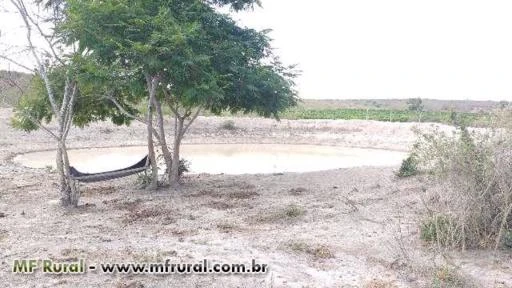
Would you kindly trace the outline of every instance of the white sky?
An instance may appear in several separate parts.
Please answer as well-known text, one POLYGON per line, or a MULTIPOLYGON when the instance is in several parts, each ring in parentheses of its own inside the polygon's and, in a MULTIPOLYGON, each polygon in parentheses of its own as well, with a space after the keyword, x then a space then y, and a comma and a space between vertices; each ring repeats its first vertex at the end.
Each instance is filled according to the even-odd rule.
MULTIPOLYGON (((257 8, 253 11, 233 15, 245 25, 259 29, 271 28, 274 45, 285 64, 298 64, 303 75, 296 80, 302 98, 332 99, 379 98, 404 98, 417 97, 443 99, 512 100, 512 16, 512 1, 478 0, 431 0, 427 1, 407 0, 321 0, 314 1, 297 0, 263 0, 263 9, 257 8)), ((14 17, 6 17, 4 12, 0 18, 0 46, 8 42, 19 43, 20 32, 12 29, 15 24, 14 17)), ((0 11, 2 6, 7 0, 0 0, 0 11)))

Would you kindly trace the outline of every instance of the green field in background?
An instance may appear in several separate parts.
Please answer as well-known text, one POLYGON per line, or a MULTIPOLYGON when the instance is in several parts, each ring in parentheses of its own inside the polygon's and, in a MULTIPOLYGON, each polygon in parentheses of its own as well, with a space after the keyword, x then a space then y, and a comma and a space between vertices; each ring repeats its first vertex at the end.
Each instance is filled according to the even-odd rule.
POLYGON ((287 119, 318 119, 341 120, 370 120, 390 122, 428 122, 452 124, 455 120, 459 123, 463 123, 467 125, 484 125, 489 122, 490 116, 488 113, 466 113, 443 111, 428 111, 422 112, 420 117, 415 111, 401 110, 371 109, 346 109, 342 108, 336 109, 312 109, 300 107, 288 110, 282 113, 280 118, 287 119))

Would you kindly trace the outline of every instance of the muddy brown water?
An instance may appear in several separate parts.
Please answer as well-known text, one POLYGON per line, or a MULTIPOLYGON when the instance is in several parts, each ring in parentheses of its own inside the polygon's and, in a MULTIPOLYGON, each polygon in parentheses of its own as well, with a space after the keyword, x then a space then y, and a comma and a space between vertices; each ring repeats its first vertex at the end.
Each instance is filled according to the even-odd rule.
MULTIPOLYGON (((190 173, 229 174, 247 174, 318 171, 352 167, 371 166, 398 166, 406 156, 405 152, 376 149, 312 145, 254 144, 206 144, 204 145, 182 145, 182 157, 190 162, 190 173)), ((145 146, 129 147, 74 149, 69 150, 70 164, 82 172, 89 173, 96 173, 118 169, 130 166, 142 159, 148 153, 145 146)), ((15 157, 14 161, 24 166, 32 168, 44 168, 55 165, 55 151, 42 151, 22 154, 15 157)))

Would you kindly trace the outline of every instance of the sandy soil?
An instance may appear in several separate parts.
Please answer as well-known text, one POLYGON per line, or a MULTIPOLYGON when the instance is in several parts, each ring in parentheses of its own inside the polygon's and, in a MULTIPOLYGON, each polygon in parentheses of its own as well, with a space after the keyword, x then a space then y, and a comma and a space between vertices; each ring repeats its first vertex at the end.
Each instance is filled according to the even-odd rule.
MULTIPOLYGON (((0 277, 3 287, 432 287, 431 269, 437 265, 451 264, 480 287, 512 287, 512 254, 487 252, 445 252, 442 257, 424 245, 418 238, 418 224, 422 211, 421 200, 425 190, 431 189, 421 177, 403 180, 394 176, 395 167, 379 168, 365 167, 333 170, 323 172, 247 175, 196 175, 186 177, 180 191, 165 189, 153 192, 134 188, 136 177, 82 186, 81 208, 75 209, 61 209, 56 200, 56 175, 44 169, 29 169, 14 164, 11 159, 19 153, 52 149, 55 143, 43 132, 25 133, 9 128, 10 109, 2 109, 0 113, 0 239, 0 277), (63 261, 85 258, 89 263, 116 262, 156 262, 168 258, 175 262, 194 263, 205 258, 222 263, 249 263, 253 259, 269 265, 270 273, 257 276, 223 275, 175 275, 161 276, 107 275, 92 272, 78 276, 43 275, 19 275, 11 273, 12 261, 19 258, 52 259, 63 261)), ((296 143, 378 148, 407 151, 414 141, 413 124, 387 123, 364 121, 281 121, 245 118, 234 119, 237 130, 226 130, 221 128, 226 118, 199 118, 186 138, 186 143, 296 143)), ((96 123, 84 129, 72 129, 68 146, 75 148, 144 145, 144 126, 117 127, 107 123, 96 123)), ((422 124, 419 129, 430 129, 430 125, 422 124)))

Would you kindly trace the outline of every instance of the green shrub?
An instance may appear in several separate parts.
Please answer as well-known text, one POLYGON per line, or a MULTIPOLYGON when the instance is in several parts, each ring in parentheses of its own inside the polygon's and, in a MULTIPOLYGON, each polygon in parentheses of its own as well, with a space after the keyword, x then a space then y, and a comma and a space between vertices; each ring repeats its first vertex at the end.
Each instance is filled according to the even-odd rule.
POLYGON ((504 233, 503 244, 504 246, 509 249, 512 249, 512 230, 508 230, 504 233))
POLYGON ((409 157, 402 161, 401 167, 397 173, 398 178, 399 177, 408 177, 416 175, 418 172, 417 161, 414 156, 415 155, 410 155, 409 157))
POLYGON ((420 238, 425 241, 428 242, 440 244, 442 246, 457 246, 460 241, 460 230, 456 226, 453 220, 447 216, 443 215, 435 215, 424 220, 420 228, 420 238))

